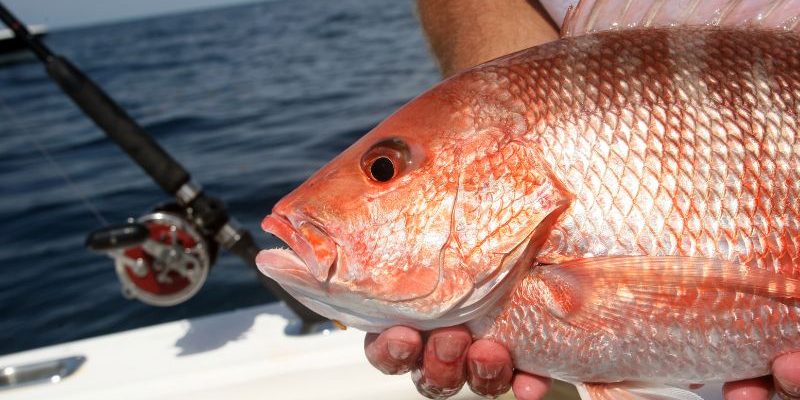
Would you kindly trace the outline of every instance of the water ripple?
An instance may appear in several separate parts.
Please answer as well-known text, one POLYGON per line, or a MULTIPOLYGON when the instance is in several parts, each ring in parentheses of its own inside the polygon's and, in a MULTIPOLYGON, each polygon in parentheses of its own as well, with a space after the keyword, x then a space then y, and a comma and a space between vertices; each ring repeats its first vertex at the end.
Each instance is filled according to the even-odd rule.
MULTIPOLYGON (((262 245, 277 245, 276 240, 257 231, 259 221, 281 197, 402 104, 438 80, 413 14, 412 2, 388 0, 295 0, 270 2, 124 23, 53 32, 46 40, 58 52, 66 55, 99 83, 201 182, 209 193, 227 200, 231 214, 253 231, 262 245)), ((109 221, 117 223, 146 211, 168 198, 119 150, 59 92, 38 64, 13 64, 0 68, 0 100, 13 110, 10 118, 0 110, 0 295, 0 353, 4 353, 272 301, 247 267, 231 256, 222 256, 204 289, 191 301, 173 308, 153 308, 122 299, 110 259, 84 250, 83 239, 98 223, 31 143, 38 141, 109 221)))

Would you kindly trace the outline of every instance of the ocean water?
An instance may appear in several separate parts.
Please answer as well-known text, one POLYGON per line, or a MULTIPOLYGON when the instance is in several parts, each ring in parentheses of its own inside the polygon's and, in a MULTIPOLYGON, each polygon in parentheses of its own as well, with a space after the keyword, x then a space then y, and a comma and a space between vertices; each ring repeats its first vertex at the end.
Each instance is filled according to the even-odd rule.
MULTIPOLYGON (((439 80, 417 24, 410 0, 281 0, 114 24, 53 32, 45 41, 57 52, 67 56, 105 89, 213 195, 225 200, 233 217, 250 230, 264 247, 278 244, 257 228, 260 220, 282 196, 393 111, 439 80)), ((0 66, 0 348, 0 354, 275 301, 256 281, 255 273, 234 256, 222 254, 202 291, 184 304, 169 308, 155 308, 122 298, 111 260, 82 247, 87 234, 101 225, 80 199, 86 197, 110 223, 121 223, 169 199, 61 93, 36 62, 0 66), (75 183, 74 187, 64 182, 63 172, 75 183), (50 164, 39 148, 55 161, 50 164)))

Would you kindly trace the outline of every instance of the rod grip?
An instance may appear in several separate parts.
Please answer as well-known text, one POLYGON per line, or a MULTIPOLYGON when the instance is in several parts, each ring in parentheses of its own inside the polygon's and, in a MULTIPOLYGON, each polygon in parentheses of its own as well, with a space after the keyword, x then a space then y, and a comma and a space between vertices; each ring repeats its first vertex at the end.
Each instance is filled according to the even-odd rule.
POLYGON ((59 85, 94 122, 151 176, 163 190, 174 195, 181 186, 190 180, 190 174, 160 146, 115 102, 99 87, 67 60, 60 56, 49 57, 46 63, 46 69, 48 73, 59 85))

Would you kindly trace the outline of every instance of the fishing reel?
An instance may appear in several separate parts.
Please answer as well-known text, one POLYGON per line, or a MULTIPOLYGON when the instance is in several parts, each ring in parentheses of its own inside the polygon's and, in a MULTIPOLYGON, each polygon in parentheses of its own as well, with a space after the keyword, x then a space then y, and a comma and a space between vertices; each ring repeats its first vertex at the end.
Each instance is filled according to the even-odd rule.
POLYGON ((205 282, 217 252, 217 243, 202 236, 187 218, 184 210, 176 204, 168 204, 142 216, 135 220, 131 217, 127 224, 108 227, 93 232, 87 237, 86 244, 91 250, 104 252, 114 260, 116 272, 122 287, 122 293, 126 298, 135 299, 154 306, 172 306, 186 301, 198 292, 205 282))

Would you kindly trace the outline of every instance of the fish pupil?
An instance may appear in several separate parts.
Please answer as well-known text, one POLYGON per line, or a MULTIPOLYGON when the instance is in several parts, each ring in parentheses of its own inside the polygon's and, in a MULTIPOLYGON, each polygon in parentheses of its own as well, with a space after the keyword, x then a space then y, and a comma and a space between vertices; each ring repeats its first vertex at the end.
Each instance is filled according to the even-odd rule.
POLYGON ((388 181, 394 177, 395 170, 393 162, 387 157, 379 157, 373 161, 370 167, 370 172, 374 180, 381 182, 385 182, 388 181))

